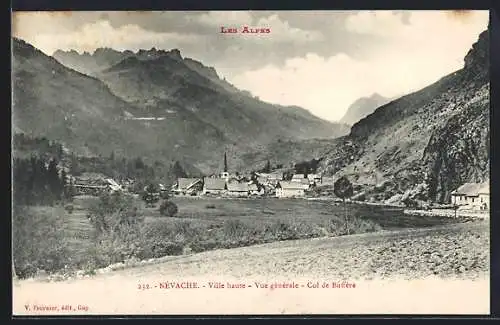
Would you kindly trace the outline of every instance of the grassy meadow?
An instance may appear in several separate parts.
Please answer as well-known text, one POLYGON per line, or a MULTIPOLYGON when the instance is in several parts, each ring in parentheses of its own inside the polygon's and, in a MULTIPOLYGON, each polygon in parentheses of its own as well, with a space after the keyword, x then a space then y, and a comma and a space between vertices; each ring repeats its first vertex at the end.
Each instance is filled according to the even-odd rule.
MULTIPOLYGON (((54 254, 58 260, 58 269, 84 269, 91 270, 131 258, 144 259, 198 252, 215 249, 239 247, 283 240, 301 239, 325 236, 338 236, 403 228, 419 228, 459 222, 460 219, 440 217, 409 216, 404 214, 401 208, 351 204, 347 204, 347 223, 345 217, 343 205, 332 201, 323 201, 300 199, 259 198, 255 199, 231 199, 188 197, 174 197, 170 199, 179 207, 176 217, 163 217, 159 211, 159 203, 151 207, 138 198, 133 198, 139 208, 138 213, 145 217, 140 236, 131 244, 117 244, 115 239, 104 242, 95 240, 93 227, 87 218, 88 209, 100 199, 89 196, 76 196, 73 202, 73 209, 71 213, 62 206, 46 207, 30 207, 30 214, 40 221, 34 228, 39 228, 39 232, 31 236, 39 245, 39 250, 50 251, 56 246, 52 243, 48 250, 46 240, 58 241, 60 247, 54 254), (48 224, 46 220, 57 220, 58 224, 48 224)), ((37 250, 33 249, 30 253, 24 256, 21 260, 38 259, 37 250)), ((27 269, 44 269, 44 262, 38 261, 27 269)), ((61 270, 48 270, 54 272, 61 270)))

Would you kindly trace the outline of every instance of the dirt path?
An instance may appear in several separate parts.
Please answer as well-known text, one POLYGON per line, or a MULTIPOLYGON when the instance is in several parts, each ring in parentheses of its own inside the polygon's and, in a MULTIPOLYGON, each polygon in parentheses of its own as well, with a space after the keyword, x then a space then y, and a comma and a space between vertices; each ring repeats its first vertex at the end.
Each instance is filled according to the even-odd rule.
POLYGON ((168 258, 161 263, 117 271, 88 278, 49 283, 27 280, 16 282, 13 289, 14 311, 20 314, 135 314, 170 314, 301 313, 489 313, 489 224, 485 221, 415 230, 407 230, 328 238, 283 242, 226 250, 220 250, 184 256, 168 258), (198 288, 163 288, 167 282, 187 282, 198 288), (271 288, 272 284, 284 282, 299 288, 271 288), (332 288, 333 283, 340 284, 343 280, 352 288, 332 288), (37 310, 36 306, 54 306, 55 311, 37 310), (224 283, 224 288, 210 288, 210 283, 224 283), (229 284, 244 284, 246 288, 228 288, 229 284), (256 282, 267 283, 268 288, 258 288, 256 282), (63 310, 65 305, 71 305, 73 310, 63 310), (328 284, 329 288, 322 288, 323 283, 328 284), (309 288, 316 285, 320 288, 309 288))

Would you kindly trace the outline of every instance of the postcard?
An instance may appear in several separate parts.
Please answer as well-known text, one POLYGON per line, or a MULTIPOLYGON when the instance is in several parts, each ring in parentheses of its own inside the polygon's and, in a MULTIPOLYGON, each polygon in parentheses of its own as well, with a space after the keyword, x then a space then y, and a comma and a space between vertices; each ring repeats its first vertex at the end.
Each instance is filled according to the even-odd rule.
POLYGON ((42 316, 101 315, 237 315, 490 314, 490 210, 489 11, 326 11, 41 11, 12 13, 12 262, 13 314, 42 316))

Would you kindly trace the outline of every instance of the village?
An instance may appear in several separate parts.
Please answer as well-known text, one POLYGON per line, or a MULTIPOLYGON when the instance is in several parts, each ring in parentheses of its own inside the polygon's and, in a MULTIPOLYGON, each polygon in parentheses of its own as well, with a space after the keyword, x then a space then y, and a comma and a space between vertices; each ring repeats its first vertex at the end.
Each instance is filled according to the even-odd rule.
MULTIPOLYGON (((179 196, 214 196, 240 198, 251 197, 273 197, 282 198, 305 197, 306 193, 314 187, 322 185, 326 185, 333 186, 333 177, 323 177, 318 174, 294 174, 290 180, 284 180, 284 174, 279 172, 269 173, 260 173, 256 172, 249 175, 232 174, 228 172, 221 172, 220 174, 197 178, 178 178, 174 184, 169 188, 162 184, 157 184, 159 192, 167 192, 172 195, 179 196)), ((113 179, 98 173, 85 173, 74 178, 73 185, 77 194, 84 195, 98 195, 103 192, 110 192, 121 191, 130 192, 133 184, 133 180, 126 180, 120 184, 113 179)))
MULTIPOLYGON (((225 168, 224 172, 204 177, 192 177, 178 178, 171 187, 160 183, 154 188, 158 189, 152 194, 159 198, 166 194, 171 197, 202 197, 238 198, 308 198, 319 195, 328 195, 332 193, 335 181, 334 177, 317 174, 295 174, 287 175, 287 173, 274 171, 269 173, 253 172, 247 174, 231 173, 225 168)), ((466 183, 451 192, 450 203, 442 205, 450 209, 483 212, 488 212, 490 208, 489 182, 481 183, 466 183)), ((77 195, 91 195, 96 196, 104 192, 133 192, 134 180, 130 179, 120 182, 98 173, 85 173, 73 179, 73 186, 77 195)))

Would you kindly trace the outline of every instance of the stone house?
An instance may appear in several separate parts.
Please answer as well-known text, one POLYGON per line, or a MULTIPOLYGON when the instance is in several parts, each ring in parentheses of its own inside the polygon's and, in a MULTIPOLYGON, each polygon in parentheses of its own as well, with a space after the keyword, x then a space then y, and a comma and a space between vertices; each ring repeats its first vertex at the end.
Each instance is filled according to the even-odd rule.
POLYGON ((489 182, 485 182, 483 183, 466 183, 461 186, 451 193, 451 204, 459 206, 459 209, 470 210, 490 210, 490 199, 489 182))

